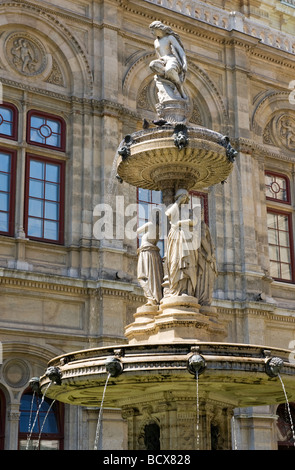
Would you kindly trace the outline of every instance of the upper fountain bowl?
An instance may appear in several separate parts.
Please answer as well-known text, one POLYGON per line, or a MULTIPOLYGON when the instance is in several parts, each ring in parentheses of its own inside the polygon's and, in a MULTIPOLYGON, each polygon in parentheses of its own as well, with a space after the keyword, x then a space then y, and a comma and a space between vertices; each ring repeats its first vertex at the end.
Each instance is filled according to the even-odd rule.
POLYGON ((181 124, 176 126, 166 125, 159 127, 151 128, 126 136, 118 149, 117 172, 119 178, 131 185, 145 189, 159 190, 183 188, 187 190, 200 190, 226 180, 233 168, 233 163, 237 153, 231 146, 228 137, 203 127, 187 127, 181 124))

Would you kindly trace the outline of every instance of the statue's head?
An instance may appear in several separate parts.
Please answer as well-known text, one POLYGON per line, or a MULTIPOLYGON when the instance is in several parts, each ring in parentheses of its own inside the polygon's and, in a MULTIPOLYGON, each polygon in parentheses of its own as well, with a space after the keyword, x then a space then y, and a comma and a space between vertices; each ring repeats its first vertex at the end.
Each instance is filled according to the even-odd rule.
POLYGON ((156 21, 152 22, 149 26, 150 29, 164 29, 165 27, 165 25, 160 21, 156 21))
POLYGON ((181 198, 182 202, 188 202, 189 198, 189 194, 187 190, 183 188, 181 188, 177 190, 175 194, 175 201, 179 201, 181 198))
POLYGON ((167 35, 171 34, 174 35, 174 33, 172 29, 169 26, 165 25, 160 21, 155 21, 151 23, 149 27, 152 32, 160 31, 164 34, 162 35, 167 35))

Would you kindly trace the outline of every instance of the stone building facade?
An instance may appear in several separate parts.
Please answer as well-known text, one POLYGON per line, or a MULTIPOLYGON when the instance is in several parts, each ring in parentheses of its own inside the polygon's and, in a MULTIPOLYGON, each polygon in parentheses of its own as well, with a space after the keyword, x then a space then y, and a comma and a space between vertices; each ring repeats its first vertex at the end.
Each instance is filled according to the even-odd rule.
MULTIPOLYGON (((159 18, 181 35, 188 59, 186 91, 190 99, 190 121, 227 135, 239 153, 234 170, 227 181, 208 190, 205 195, 208 221, 215 244, 218 272, 214 293, 214 304, 227 333, 227 342, 259 344, 295 350, 295 260, 294 255, 295 217, 295 39, 295 1, 235 0, 227 2, 186 0, 67 0, 53 1, 0 0, 0 75, 3 102, 0 106, 0 333, 1 349, 0 384, 0 447, 4 449, 25 448, 29 406, 28 379, 42 374, 50 358, 75 350, 125 343, 124 329, 132 320, 132 314, 145 300, 136 279, 136 238, 127 236, 122 214, 134 225, 134 214, 131 209, 138 196, 136 189, 116 181, 114 163, 117 148, 123 136, 141 128, 143 119, 155 120, 155 85, 149 63, 155 55, 148 24, 159 18), (97 236, 103 203, 112 207, 114 216, 109 222, 112 236, 103 239, 97 236)), ((242 449, 276 449, 280 446, 291 447, 283 405, 235 410, 232 434, 232 445, 242 449)), ((41 437, 41 447, 72 449, 92 449, 100 401, 95 408, 55 406, 56 426, 41 437)), ((127 426, 119 410, 104 410, 103 449, 128 449, 127 426)))

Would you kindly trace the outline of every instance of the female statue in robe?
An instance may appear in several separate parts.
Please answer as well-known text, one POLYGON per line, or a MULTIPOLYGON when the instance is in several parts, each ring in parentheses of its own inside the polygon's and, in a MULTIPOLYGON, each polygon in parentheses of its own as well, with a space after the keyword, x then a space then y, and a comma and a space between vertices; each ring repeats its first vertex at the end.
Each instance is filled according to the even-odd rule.
POLYGON ((187 217, 182 219, 180 215, 181 211, 181 205, 189 203, 189 195, 186 190, 181 189, 176 192, 175 199, 175 203, 165 212, 170 220, 171 227, 168 234, 166 254, 166 258, 169 287, 169 296, 179 296, 184 295, 195 296, 197 280, 198 248, 199 242, 198 232, 194 230, 197 223, 197 219, 188 217, 188 205, 187 208, 187 217))
POLYGON ((202 219, 201 228, 201 244, 199 249, 198 264, 198 270, 197 277, 198 277, 196 289, 196 296, 199 300, 199 304, 203 306, 207 306, 211 305, 212 300, 212 296, 214 285, 215 280, 217 275, 217 271, 215 255, 215 250, 208 225, 202 219))
POLYGON ((146 305, 158 305, 163 296, 163 291, 162 287, 163 279, 163 265, 159 247, 157 245, 159 238, 159 227, 151 221, 145 224, 138 229, 137 232, 139 234, 144 232, 141 239, 141 244, 138 250, 137 278, 143 290, 147 301, 146 305))

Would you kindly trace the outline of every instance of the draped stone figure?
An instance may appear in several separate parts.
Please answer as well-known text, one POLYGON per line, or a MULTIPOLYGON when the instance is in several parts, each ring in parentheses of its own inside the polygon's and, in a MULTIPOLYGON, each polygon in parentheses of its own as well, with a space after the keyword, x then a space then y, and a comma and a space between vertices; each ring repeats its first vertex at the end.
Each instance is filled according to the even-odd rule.
POLYGON ((215 250, 209 228, 203 219, 201 225, 201 242, 198 254, 198 262, 197 279, 196 292, 195 294, 198 299, 201 306, 207 306, 211 305, 212 301, 212 297, 214 285, 215 280, 217 276, 217 269, 215 255, 215 250))
POLYGON ((155 21, 149 25, 152 33, 156 38, 154 42, 154 46, 158 58, 150 63, 150 68, 161 77, 170 81, 176 86, 177 90, 182 98, 186 98, 186 96, 183 87, 187 70, 187 63, 186 56, 180 37, 169 27, 159 21, 155 21))
POLYGON ((159 247, 157 245, 159 238, 159 227, 152 222, 148 222, 137 230, 138 234, 145 232, 142 236, 140 248, 137 250, 138 254, 137 275, 138 280, 143 290, 147 301, 146 305, 158 305, 163 296, 163 291, 162 287, 163 279, 163 265, 159 247))
POLYGON ((195 296, 197 281, 197 275, 198 253, 199 241, 198 232, 194 229, 197 223, 197 219, 188 217, 181 219, 181 206, 188 203, 189 199, 189 195, 186 190, 181 189, 176 192, 175 199, 175 203, 165 212, 170 220, 171 227, 168 234, 166 254, 166 259, 169 288, 169 296, 179 296, 184 295, 195 296))

